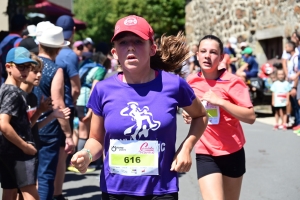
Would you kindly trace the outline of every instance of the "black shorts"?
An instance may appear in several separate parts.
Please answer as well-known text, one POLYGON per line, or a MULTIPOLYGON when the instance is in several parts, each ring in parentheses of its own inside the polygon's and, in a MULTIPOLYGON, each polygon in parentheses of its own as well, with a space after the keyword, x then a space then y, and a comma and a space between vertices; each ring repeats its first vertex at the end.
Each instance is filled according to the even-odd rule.
POLYGON ((197 169, 198 179, 199 179, 207 175, 214 173, 220 173, 223 175, 233 178, 237 178, 241 176, 246 172, 245 161, 245 155, 244 148, 243 148, 238 151, 227 155, 219 156, 214 156, 203 154, 196 154, 197 169))
POLYGON ((78 118, 82 119, 83 118, 85 117, 88 110, 89 109, 85 106, 76 106, 76 109, 78 118))
POLYGON ((286 112, 286 106, 282 106, 284 107, 274 107, 274 111, 279 111, 281 109, 284 111, 282 112, 286 112))
POLYGON ((178 193, 173 193, 162 195, 153 195, 141 196, 123 195, 107 194, 109 193, 102 192, 102 200, 178 200, 178 193))
MULTIPOLYGON (((73 135, 73 128, 74 124, 73 124, 75 113, 75 108, 73 107, 69 107, 71 112, 70 114, 69 123, 71 128, 71 132, 73 135)), ((60 147, 65 147, 65 141, 66 137, 64 133, 63 133, 60 138, 60 147)))
POLYGON ((20 158, 15 158, 14 156, 0 155, 0 163, 1 183, 1 187, 4 189, 10 189, 21 188, 30 185, 34 185, 36 184, 37 176, 37 157, 35 156, 31 156, 23 154, 20 158))

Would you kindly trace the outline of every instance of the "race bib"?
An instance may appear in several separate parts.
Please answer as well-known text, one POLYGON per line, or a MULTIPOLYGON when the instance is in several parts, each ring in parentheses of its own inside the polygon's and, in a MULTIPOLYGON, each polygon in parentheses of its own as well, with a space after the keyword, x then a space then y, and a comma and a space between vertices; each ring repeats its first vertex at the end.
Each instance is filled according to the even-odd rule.
POLYGON ((286 93, 277 93, 275 96, 275 101, 277 106, 286 106, 287 104, 287 97, 286 93))
POLYGON ((219 106, 213 105, 211 104, 206 101, 202 101, 202 103, 204 107, 205 108, 209 118, 208 120, 208 124, 210 125, 214 125, 219 124, 220 116, 219 106))
POLYGON ((158 166, 158 141, 144 140, 116 140, 110 139, 109 156, 109 161, 110 173, 130 176, 153 175, 159 175, 158 166))

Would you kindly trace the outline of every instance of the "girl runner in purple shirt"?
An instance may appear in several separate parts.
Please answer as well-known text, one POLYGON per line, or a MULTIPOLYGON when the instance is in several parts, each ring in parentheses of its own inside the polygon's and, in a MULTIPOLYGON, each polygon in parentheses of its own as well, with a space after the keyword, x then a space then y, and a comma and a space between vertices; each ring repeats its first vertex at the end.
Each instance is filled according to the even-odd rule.
POLYGON ((207 122, 206 112, 199 100, 195 97, 194 92, 183 79, 165 71, 172 71, 188 58, 188 50, 184 45, 185 39, 180 33, 176 36, 162 37, 162 48, 158 50, 153 41, 154 34, 152 28, 144 18, 132 15, 121 19, 116 23, 114 35, 112 39, 114 46, 112 53, 115 59, 118 59, 124 71, 96 84, 87 106, 92 109, 93 115, 91 120, 90 137, 86 143, 85 148, 74 155, 71 162, 81 173, 85 173, 90 162, 96 160, 104 153, 104 166, 101 172, 100 185, 102 193, 102 199, 159 199, 178 199, 178 181, 177 172, 186 172, 190 170, 191 164, 191 150, 206 128, 207 122), (178 107, 181 107, 192 116, 192 123, 186 138, 176 152, 176 113, 178 107))

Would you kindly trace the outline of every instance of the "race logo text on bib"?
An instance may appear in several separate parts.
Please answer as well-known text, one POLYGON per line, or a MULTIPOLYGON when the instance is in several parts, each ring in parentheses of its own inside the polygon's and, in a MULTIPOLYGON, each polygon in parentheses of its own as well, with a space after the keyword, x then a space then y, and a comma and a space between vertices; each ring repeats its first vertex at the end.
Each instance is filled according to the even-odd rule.
POLYGON ((219 106, 214 105, 209 103, 206 101, 202 101, 202 103, 204 107, 205 108, 209 118, 208 123, 210 125, 212 125, 219 124, 220 116, 219 106))

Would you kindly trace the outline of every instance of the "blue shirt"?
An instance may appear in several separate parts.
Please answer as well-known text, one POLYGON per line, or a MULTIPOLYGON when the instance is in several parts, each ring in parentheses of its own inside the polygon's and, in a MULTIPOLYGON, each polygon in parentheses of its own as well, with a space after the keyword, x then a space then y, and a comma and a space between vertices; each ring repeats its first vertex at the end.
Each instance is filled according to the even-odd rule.
POLYGON ((64 86, 65 92, 65 103, 67 107, 73 107, 72 89, 70 79, 71 78, 77 75, 78 75, 78 64, 79 64, 77 55, 68 47, 66 47, 61 49, 57 57, 56 58, 55 62, 58 66, 62 68, 64 72, 64 76, 65 88, 64 86))
POLYGON ((0 46, 0 54, 2 53, 1 50, 5 45, 13 39, 17 37, 19 39, 16 39, 14 43, 14 47, 15 47, 20 43, 23 38, 22 39, 19 35, 15 34, 10 34, 8 35, 1 41, 0 46))
POLYGON ((250 56, 248 57, 244 57, 244 61, 248 64, 248 70, 244 72, 246 72, 246 74, 247 78, 256 77, 257 77, 258 71, 258 64, 254 57, 255 56, 250 56))
MULTIPOLYGON (((51 96, 51 87, 52 81, 59 67, 51 60, 47 58, 41 57, 40 58, 42 59, 44 66, 42 72, 42 77, 40 83, 38 87, 34 87, 33 93, 37 96, 40 105, 40 101, 42 97, 46 98, 51 96)), ((60 125, 57 119, 55 119, 39 130, 39 135, 54 135, 59 136, 62 132, 60 125)), ((51 114, 52 110, 48 112, 44 113, 40 116, 39 121, 43 120, 46 117, 51 114)))

